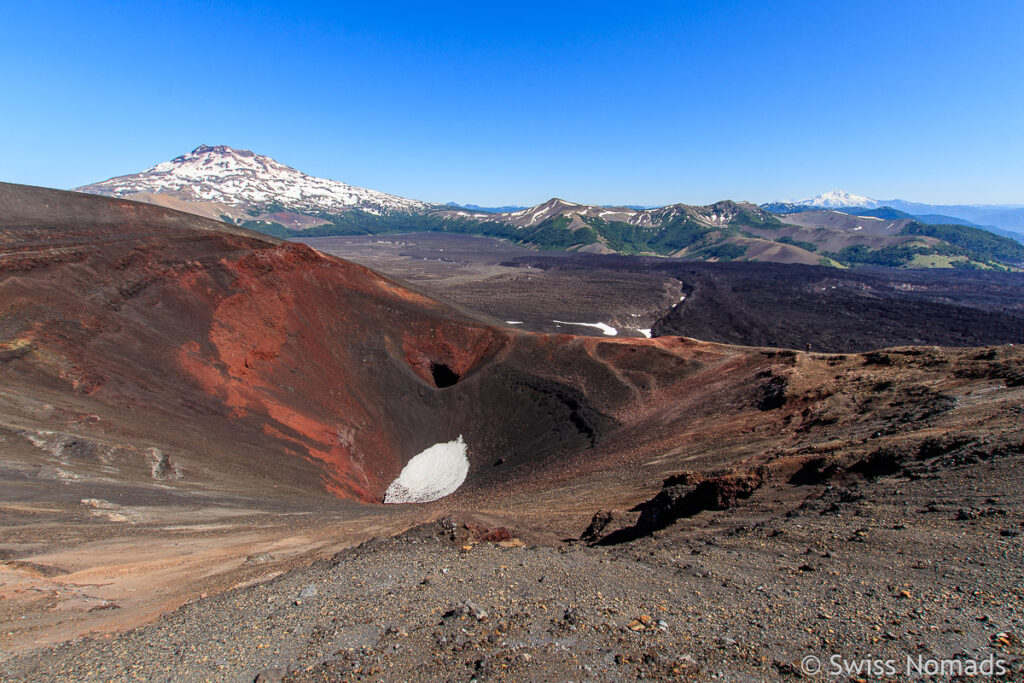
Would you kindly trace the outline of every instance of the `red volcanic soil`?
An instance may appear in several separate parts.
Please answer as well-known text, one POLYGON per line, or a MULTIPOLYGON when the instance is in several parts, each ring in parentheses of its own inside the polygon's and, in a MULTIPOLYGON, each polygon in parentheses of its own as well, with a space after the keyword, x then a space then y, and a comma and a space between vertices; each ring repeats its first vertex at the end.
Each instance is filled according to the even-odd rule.
POLYGON ((496 332, 476 325, 443 306, 356 265, 322 255, 308 248, 155 207, 40 189, 2 186, 3 226, 0 233, 5 346, 29 351, 7 361, 1 368, 9 382, 55 385, 142 438, 150 428, 182 420, 198 427, 156 437, 172 460, 194 468, 273 478, 313 494, 322 491, 341 497, 373 502, 416 449, 449 437, 422 396, 435 389, 432 367, 446 367, 461 377, 503 346, 496 332))

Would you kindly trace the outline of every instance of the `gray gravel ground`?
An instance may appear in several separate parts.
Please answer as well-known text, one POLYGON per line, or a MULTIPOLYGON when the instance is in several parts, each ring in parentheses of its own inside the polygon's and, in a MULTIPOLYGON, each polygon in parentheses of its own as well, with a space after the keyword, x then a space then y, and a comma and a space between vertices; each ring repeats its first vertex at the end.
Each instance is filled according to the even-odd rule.
MULTIPOLYGON (((731 511, 708 513, 643 539, 615 546, 522 547, 512 543, 467 543, 442 522, 418 527, 396 538, 374 540, 264 584, 198 600, 146 626, 111 638, 83 640, 0 663, 3 681, 248 681, 421 680, 615 681, 640 679, 751 681, 798 679, 852 681, 869 677, 826 674, 833 653, 849 660, 894 659, 900 672, 889 680, 905 680, 906 658, 1004 659, 1010 671, 998 681, 1024 679, 1024 518, 1019 474, 1024 458, 1018 455, 994 460, 922 469, 842 487, 808 487, 806 501, 785 513, 754 497, 731 511), (801 673, 801 659, 819 656, 827 670, 815 677, 801 673)), ((910 680, 957 680, 947 674, 910 680)))

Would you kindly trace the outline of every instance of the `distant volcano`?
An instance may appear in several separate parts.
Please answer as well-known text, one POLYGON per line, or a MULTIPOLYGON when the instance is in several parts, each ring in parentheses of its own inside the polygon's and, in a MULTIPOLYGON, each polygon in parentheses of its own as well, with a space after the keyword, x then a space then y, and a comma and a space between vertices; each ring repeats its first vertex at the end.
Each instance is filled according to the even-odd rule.
POLYGON ((880 208, 884 204, 878 200, 836 189, 811 198, 794 202, 797 205, 821 208, 880 208))
POLYGON ((342 182, 310 176, 266 156, 225 146, 201 145, 193 151, 135 174, 121 176, 78 188, 80 192, 123 198, 142 193, 164 194, 188 201, 212 202, 242 209, 254 214, 284 210, 297 213, 335 213, 356 209, 373 214, 386 214, 398 212, 415 213, 429 209, 431 204, 371 190, 352 186, 342 182))

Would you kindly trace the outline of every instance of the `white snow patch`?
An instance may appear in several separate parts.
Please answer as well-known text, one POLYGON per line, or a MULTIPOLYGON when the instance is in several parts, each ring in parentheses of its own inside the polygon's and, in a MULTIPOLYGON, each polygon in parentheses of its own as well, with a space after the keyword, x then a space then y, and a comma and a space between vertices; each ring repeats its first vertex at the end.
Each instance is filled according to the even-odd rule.
POLYGON ((618 332, 616 328, 610 326, 604 323, 595 323, 573 322, 553 320, 554 323, 559 324, 574 325, 592 327, 601 330, 605 336, 616 336, 618 332))
POLYGON ((638 333, 639 331, 643 336, 647 338, 651 338, 651 334, 652 330, 650 328, 647 328, 643 329, 638 329, 638 333))
POLYGON ((456 440, 433 445, 412 458, 385 492, 384 503, 422 503, 436 500, 455 492, 465 480, 468 473, 469 463, 466 453, 466 445, 461 434, 456 440))
POLYGON ((505 323, 511 325, 518 325, 523 324, 523 321, 510 320, 506 320, 505 323))

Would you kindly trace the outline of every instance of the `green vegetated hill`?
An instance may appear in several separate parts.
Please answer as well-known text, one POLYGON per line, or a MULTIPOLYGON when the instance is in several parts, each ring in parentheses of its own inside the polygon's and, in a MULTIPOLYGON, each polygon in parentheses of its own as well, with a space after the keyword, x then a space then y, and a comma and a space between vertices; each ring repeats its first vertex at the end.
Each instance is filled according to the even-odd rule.
POLYGON ((857 244, 845 247, 837 252, 825 252, 825 255, 846 266, 931 267, 943 267, 1006 270, 1021 268, 1024 263, 1024 246, 1011 239, 979 229, 958 225, 930 225, 911 220, 899 231, 899 236, 911 238, 901 243, 872 248, 865 244, 857 244), (931 239, 913 239, 917 236, 926 237, 931 239))
POLYGON ((298 231, 268 220, 248 220, 242 225, 280 237, 379 234, 426 231, 494 237, 545 250, 561 250, 663 255, 706 261, 769 261, 827 265, 843 267, 872 266, 923 268, 942 267, 1007 270, 1024 267, 1024 245, 985 230, 959 225, 931 225, 880 211, 874 216, 861 216, 833 211, 817 211, 778 216, 751 204, 726 201, 703 207, 680 205, 644 210, 579 205, 556 199, 531 208, 509 213, 491 214, 445 209, 419 214, 394 213, 382 215, 356 210, 334 215, 317 215, 324 223, 298 231))

